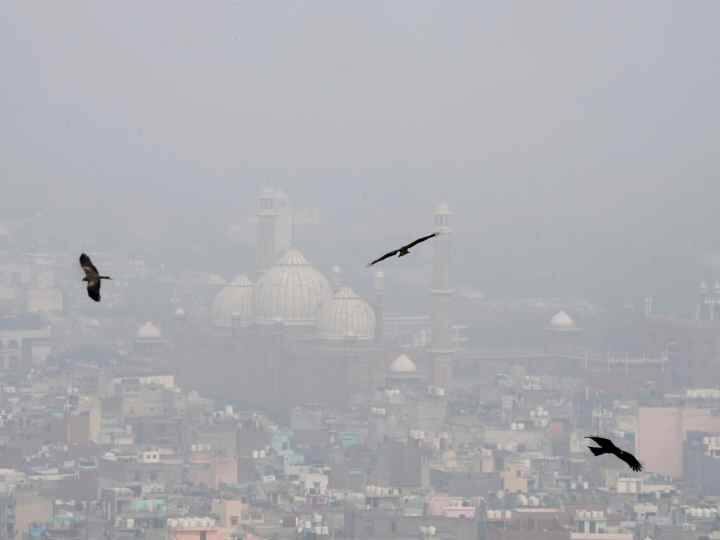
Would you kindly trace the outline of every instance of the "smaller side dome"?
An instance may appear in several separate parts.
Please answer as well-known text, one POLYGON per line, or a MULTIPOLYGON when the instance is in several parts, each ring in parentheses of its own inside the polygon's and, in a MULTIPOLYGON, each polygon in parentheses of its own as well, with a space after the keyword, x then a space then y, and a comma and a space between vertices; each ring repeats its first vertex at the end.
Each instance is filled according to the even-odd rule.
POLYGON ((254 313, 254 297, 253 284, 246 275, 242 274, 236 277, 231 283, 219 291, 214 300, 211 309, 212 320, 215 325, 222 328, 229 328, 233 326, 233 320, 242 324, 249 324, 252 320, 254 313))
POLYGON ((136 335, 137 339, 142 340, 155 340, 162 339, 162 333, 158 327, 151 321, 146 321, 138 330, 136 335))
POLYGON ((573 330, 577 329, 575 321, 564 311, 560 311, 554 315, 551 319, 550 324, 550 328, 558 330, 573 330))
POLYGON ((350 337, 362 340, 368 340, 374 337, 376 324, 374 311, 369 304, 348 287, 341 287, 330 300, 325 303, 321 308, 318 319, 318 328, 320 336, 325 339, 341 339, 350 337))
POLYGON ((390 372, 397 374, 413 374, 417 372, 417 368, 415 364, 410 357, 403 353, 396 358, 390 365, 390 372))

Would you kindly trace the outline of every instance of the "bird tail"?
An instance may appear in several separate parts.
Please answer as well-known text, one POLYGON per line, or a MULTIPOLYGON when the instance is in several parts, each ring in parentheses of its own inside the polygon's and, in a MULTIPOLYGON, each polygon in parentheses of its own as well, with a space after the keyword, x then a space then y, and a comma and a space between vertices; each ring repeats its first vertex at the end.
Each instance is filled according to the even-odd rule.
POLYGON ((104 279, 111 280, 113 279, 109 276, 99 276, 99 279, 104 279))
POLYGON ((591 452, 592 452, 594 456, 598 456, 603 454, 608 453, 605 449, 597 447, 588 447, 591 452))

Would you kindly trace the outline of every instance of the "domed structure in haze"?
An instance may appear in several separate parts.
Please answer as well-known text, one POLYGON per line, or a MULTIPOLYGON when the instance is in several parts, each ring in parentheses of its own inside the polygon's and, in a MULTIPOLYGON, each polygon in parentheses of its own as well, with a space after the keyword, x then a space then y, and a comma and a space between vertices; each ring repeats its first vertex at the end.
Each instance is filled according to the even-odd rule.
POLYGON ((244 274, 240 274, 228 285, 221 289, 214 299, 211 309, 211 315, 213 323, 218 327, 224 328, 228 328, 232 327, 234 321, 243 324, 250 324, 254 316, 254 292, 253 285, 249 278, 244 274))
POLYGON ((136 339, 140 341, 154 341, 163 339, 162 333, 158 327, 151 321, 147 321, 139 328, 136 334, 136 339))
POLYGON ((579 330, 574 320, 564 311, 560 311, 554 315, 551 319, 550 324, 550 329, 558 331, 572 331, 579 330))
POLYGON ((373 340, 375 333, 375 313, 369 304, 348 287, 341 287, 335 294, 332 299, 324 304, 321 309, 318 320, 318 331, 321 338, 331 340, 350 338, 365 340, 373 340))
POLYGON ((278 190, 263 190, 256 218, 256 260, 251 279, 243 274, 222 286, 220 278, 212 281, 219 286, 214 295, 205 297, 216 339, 211 340, 217 348, 216 378, 204 373, 204 365, 198 368, 198 377, 210 377, 214 384, 228 384, 228 393, 241 392, 246 399, 283 407, 320 399, 324 403, 347 404, 354 396, 367 395, 385 386, 386 381, 421 388, 426 380, 443 389, 451 376, 450 363, 454 348, 450 333, 450 302, 453 292, 449 278, 450 237, 449 210, 443 203, 433 215, 434 226, 443 234, 434 241, 431 293, 432 303, 431 317, 401 314, 384 317, 385 293, 384 273, 380 269, 369 275, 373 303, 359 296, 346 282, 340 267, 328 265, 325 274, 311 264, 299 249, 293 248, 294 234, 301 227, 320 223, 314 213, 292 210, 286 195, 278 190), (394 347, 402 347, 404 337, 423 329, 427 338, 418 349, 417 364, 404 353, 388 365, 394 347))
POLYGON ((282 321, 286 325, 314 326, 319 308, 332 297, 331 287, 326 277, 312 266, 298 249, 290 249, 269 269, 259 279, 255 288, 255 316, 258 323, 282 321))
POLYGON ((391 364, 388 370, 393 374, 399 375, 400 374, 414 374, 417 372, 417 368, 414 362, 408 355, 404 354, 400 354, 391 364))

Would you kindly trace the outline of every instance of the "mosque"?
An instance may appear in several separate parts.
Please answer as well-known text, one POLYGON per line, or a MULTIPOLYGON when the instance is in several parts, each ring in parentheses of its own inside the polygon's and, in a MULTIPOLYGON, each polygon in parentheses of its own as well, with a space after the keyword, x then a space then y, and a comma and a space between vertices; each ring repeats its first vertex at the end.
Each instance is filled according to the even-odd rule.
POLYGON ((266 189, 261 193, 256 230, 256 264, 253 272, 241 273, 218 291, 211 304, 210 316, 215 343, 221 343, 224 351, 233 350, 223 363, 213 369, 223 374, 223 383, 231 384, 236 400, 276 404, 279 399, 286 406, 307 402, 342 405, 359 394, 366 394, 386 384, 388 377, 415 378, 418 383, 446 387, 452 378, 451 362, 453 351, 450 323, 450 299, 453 293, 449 283, 450 229, 450 212, 446 204, 439 205, 434 214, 434 226, 445 234, 433 240, 434 252, 431 289, 432 311, 430 318, 409 317, 408 326, 431 326, 431 336, 426 347, 402 354, 398 343, 388 338, 384 329, 387 317, 383 314, 384 276, 382 271, 374 272, 372 299, 363 298, 344 282, 339 268, 333 267, 328 277, 313 265, 293 244, 293 216, 287 195, 280 190, 266 189))

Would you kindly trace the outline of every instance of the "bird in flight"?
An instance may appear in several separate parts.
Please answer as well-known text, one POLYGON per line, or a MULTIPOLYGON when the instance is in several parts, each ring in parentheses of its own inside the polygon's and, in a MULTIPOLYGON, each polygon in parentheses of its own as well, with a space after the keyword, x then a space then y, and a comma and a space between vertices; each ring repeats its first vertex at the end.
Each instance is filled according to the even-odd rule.
POLYGON ((79 259, 79 262, 86 276, 81 280, 87 282, 87 291, 90 298, 97 302, 101 300, 100 294, 101 280, 106 279, 113 279, 108 276, 101 276, 88 255, 82 253, 79 259))
POLYGON ((409 250, 416 245, 440 234, 436 232, 417 239, 410 243, 399 248, 389 252, 368 264, 368 267, 372 266, 377 263, 394 256, 402 257, 407 255, 411 252, 409 250))
POLYGON ((600 437, 584 437, 592 440, 596 444, 600 447, 588 447, 595 456, 606 454, 611 454, 615 456, 626 463, 633 471, 637 472, 642 471, 643 467, 641 463, 636 459, 634 455, 619 448, 609 439, 600 437))

